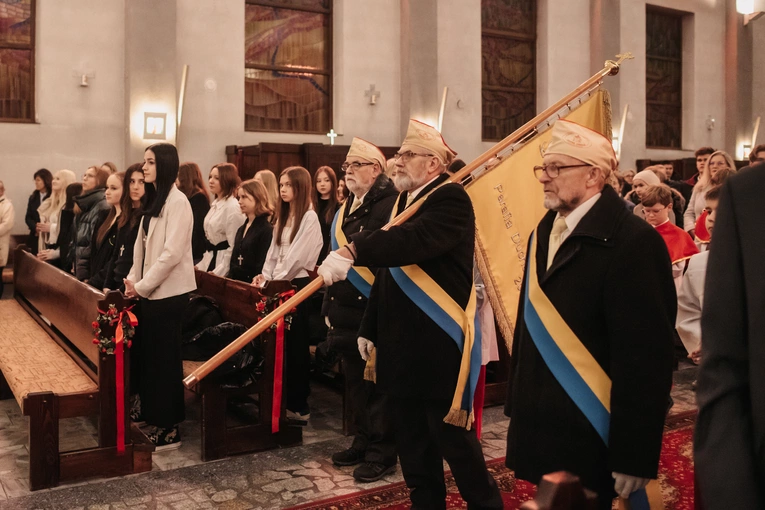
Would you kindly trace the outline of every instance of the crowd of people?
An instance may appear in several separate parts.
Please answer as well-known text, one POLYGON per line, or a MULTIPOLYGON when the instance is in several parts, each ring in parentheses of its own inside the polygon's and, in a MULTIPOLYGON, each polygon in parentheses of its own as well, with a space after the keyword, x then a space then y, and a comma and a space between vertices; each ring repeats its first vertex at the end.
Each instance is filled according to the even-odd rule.
MULTIPOLYGON (((101 291, 118 290, 139 301, 141 336, 133 352, 138 366, 131 419, 153 426, 150 437, 157 449, 174 448, 182 443, 178 426, 185 418, 182 381, 181 326, 190 293, 196 288, 194 269, 262 287, 272 280, 286 280, 303 289, 316 269, 328 285, 321 312, 327 325, 326 346, 341 357, 357 432, 351 447, 332 456, 337 466, 358 465, 353 477, 364 482, 379 480, 400 462, 414 503, 429 508, 444 499, 442 459, 449 461, 462 495, 475 508, 501 508, 501 499, 470 426, 473 418, 457 405, 467 354, 417 298, 418 273, 400 269, 414 267, 460 309, 466 310, 475 290, 473 250, 474 222, 471 203, 461 186, 446 184, 447 172, 465 166, 434 128, 412 121, 399 153, 388 161, 375 145, 355 137, 340 173, 325 165, 313 172, 295 165, 275 173, 264 168, 242 183, 237 167, 229 162, 213 165, 205 179, 197 163, 180 163, 175 146, 161 142, 146 148, 144 160, 120 172, 112 162, 87 168, 80 182, 73 171, 38 169, 24 219, 30 231, 27 247, 40 258, 101 291), (423 197, 428 198, 405 226, 380 230, 390 219, 423 197), (370 363, 377 383, 369 381, 370 363)), ((536 176, 544 187, 547 213, 529 244, 530 263, 519 309, 507 410, 511 418, 507 462, 519 476, 538 483, 539 475, 565 467, 576 472, 605 499, 639 490, 655 477, 663 418, 669 398, 674 340, 679 338, 694 364, 702 360, 701 321, 706 266, 722 185, 737 169, 728 153, 705 146, 696 152, 696 176, 677 181, 672 163, 657 164, 639 171, 619 171, 609 141, 573 123, 559 120, 536 176), (606 368, 612 393, 610 443, 602 444, 599 428, 571 403, 539 339, 536 304, 528 289, 541 289, 598 363, 606 368), (612 308, 625 293, 636 297, 641 311, 612 308), (589 139, 587 151, 563 143, 570 134, 589 139), (572 283, 590 297, 570 301, 572 283), (596 283, 603 278, 622 282, 605 291, 596 283), (573 257, 577 250, 593 254, 586 259, 573 257), (650 326, 638 318, 649 315, 655 319, 650 326), (619 396, 630 404, 613 407, 619 396), (615 331, 622 345, 612 348, 615 331)), ((299 305, 287 333, 285 395, 288 418, 302 425, 310 420, 309 304, 299 305)), ((13 212, 0 181, 0 268, 5 265, 13 212)), ((765 144, 751 152, 750 163, 765 162, 765 144)))

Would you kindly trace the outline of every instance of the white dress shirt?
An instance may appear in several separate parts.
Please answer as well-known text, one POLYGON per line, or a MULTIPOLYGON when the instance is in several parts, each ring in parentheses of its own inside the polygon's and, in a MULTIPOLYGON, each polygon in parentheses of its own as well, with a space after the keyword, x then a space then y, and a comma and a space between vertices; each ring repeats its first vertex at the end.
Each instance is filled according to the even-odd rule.
MULTIPOLYGON (((225 199, 215 199, 212 204, 204 220, 204 231, 207 239, 213 246, 228 240, 229 246, 226 250, 218 250, 215 267, 210 271, 215 275, 225 277, 229 271, 230 261, 237 231, 247 218, 242 214, 237 198, 233 195, 225 199)), ((213 257, 213 251, 205 251, 201 260, 195 267, 202 271, 207 271, 213 257)))
MULTIPOLYGON (((589 212, 601 196, 601 193, 598 193, 580 205, 572 211, 564 218, 567 226, 567 229, 560 234, 560 243, 562 244, 565 240, 574 230, 583 217, 589 212)), ((561 216, 559 212, 555 217, 556 221, 561 216)))
POLYGON ((676 329, 684 346, 689 353, 693 353, 701 348, 701 320, 703 305, 705 280, 709 251, 691 256, 688 267, 683 278, 683 282, 678 293, 678 305, 676 321, 676 329))
POLYGON ((426 187, 441 176, 441 174, 438 174, 430 180, 425 183, 419 187, 412 191, 408 192, 407 199, 407 207, 411 204, 422 191, 426 187))
POLYGON ((281 244, 277 246, 276 241, 276 228, 263 268, 263 276, 267 281, 278 280, 291 280, 295 278, 308 277, 308 271, 314 270, 323 245, 323 238, 318 217, 314 210, 308 210, 304 216, 294 239, 289 243, 293 225, 287 224, 283 230, 281 238, 281 244))

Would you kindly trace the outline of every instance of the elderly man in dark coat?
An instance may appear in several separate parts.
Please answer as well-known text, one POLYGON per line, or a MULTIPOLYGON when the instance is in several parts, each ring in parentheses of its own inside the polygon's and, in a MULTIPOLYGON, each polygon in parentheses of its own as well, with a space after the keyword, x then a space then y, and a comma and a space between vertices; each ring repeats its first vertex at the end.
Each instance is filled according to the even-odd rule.
POLYGON ((765 194, 765 163, 741 171, 727 181, 722 191, 715 221, 713 247, 710 251, 705 286, 702 319, 702 361, 699 373, 697 393, 699 412, 695 433, 694 455, 702 508, 709 510, 741 508, 765 509, 765 352, 765 272, 762 267, 765 256, 765 236, 763 232, 762 199, 765 194))
POLYGON ((615 492, 624 497, 645 486, 657 473, 664 421, 672 379, 674 322, 676 313, 676 296, 668 253, 660 235, 649 225, 629 212, 613 189, 604 182, 617 165, 610 141, 600 134, 572 122, 560 120, 553 126, 552 139, 544 155, 544 165, 533 169, 544 186, 546 213, 529 244, 526 280, 522 288, 512 352, 511 377, 505 411, 510 419, 506 465, 514 469, 518 477, 536 484, 544 474, 565 469, 579 476, 584 486, 598 493, 601 508, 610 509, 615 492), (578 374, 587 369, 604 383, 595 401, 583 402, 579 400, 591 390, 576 386, 570 370, 572 365, 578 374), (553 327, 548 317, 555 312, 574 335, 579 354, 588 360, 585 369, 559 341, 566 329, 553 327), (540 328, 540 317, 547 328, 540 328))
MULTIPOLYGON (((348 466, 365 463, 354 470, 353 476, 359 482, 373 482, 395 469, 396 461, 392 416, 386 396, 377 391, 373 382, 364 380, 365 362, 360 355, 357 344, 358 332, 368 300, 371 284, 358 272, 354 278, 338 282, 330 287, 325 295, 322 311, 329 327, 326 343, 328 348, 340 354, 356 432, 352 445, 347 449, 332 455, 333 464, 340 466, 348 466)), ((342 240, 344 245, 353 234, 377 230, 388 223, 398 193, 392 181, 385 175, 386 159, 378 147, 360 138, 354 138, 342 167, 350 194, 337 214, 331 229, 341 228, 341 239, 331 231, 333 250, 342 246, 337 244, 342 240)), ((365 276, 373 278, 374 270, 359 269, 365 276)))
POLYGON ((470 509, 502 509, 502 500, 495 482, 487 470, 481 447, 473 430, 466 430, 467 421, 457 426, 446 422, 452 414, 462 359, 470 350, 461 350, 451 336, 423 310, 407 285, 400 278, 402 266, 416 265, 462 309, 467 310, 473 287, 474 215, 469 196, 459 184, 447 184, 446 166, 454 155, 435 128, 412 120, 396 161, 395 184, 402 192, 397 203, 396 214, 420 200, 422 204, 409 221, 387 231, 360 232, 351 236, 352 244, 330 254, 318 271, 329 282, 341 280, 352 263, 380 268, 377 273, 359 335, 359 349, 365 359, 376 349, 377 389, 390 396, 398 452, 404 478, 411 491, 412 508, 445 509, 444 458, 449 464, 460 492, 470 509))

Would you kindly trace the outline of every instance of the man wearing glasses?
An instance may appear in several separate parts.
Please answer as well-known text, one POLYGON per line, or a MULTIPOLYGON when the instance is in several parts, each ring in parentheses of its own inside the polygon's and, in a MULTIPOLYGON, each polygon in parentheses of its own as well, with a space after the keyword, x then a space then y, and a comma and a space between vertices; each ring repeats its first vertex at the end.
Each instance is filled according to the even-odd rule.
MULTIPOLYGON (((326 319, 329 329, 325 347, 340 354, 356 432, 351 447, 332 456, 333 463, 338 466, 361 465, 354 470, 353 475, 358 482, 374 482, 395 469, 396 459, 392 418, 386 396, 376 391, 374 382, 364 380, 365 362, 360 355, 357 344, 358 332, 367 302, 371 285, 363 276, 373 278, 374 270, 366 271, 359 269, 355 276, 329 287, 325 295, 322 312, 326 319)), ((333 250, 348 244, 347 238, 359 232, 376 230, 387 224, 398 193, 392 181, 385 175, 386 159, 378 147, 360 138, 354 138, 342 167, 350 195, 336 215, 331 231, 333 250), (342 237, 346 237, 342 245, 338 244, 342 237)))
POLYGON ((656 478, 665 416, 672 379, 674 323, 677 303, 668 253, 661 237, 651 226, 628 211, 615 191, 605 183, 617 164, 610 140, 595 131, 569 121, 557 120, 552 129, 552 139, 546 149, 542 165, 533 169, 544 189, 544 206, 548 209, 529 242, 526 275, 522 289, 513 344, 506 413, 510 418, 506 464, 522 479, 538 484, 544 474, 565 469, 579 476, 584 486, 598 493, 599 508, 609 509, 615 495, 626 497, 656 478))
POLYGON ((454 407, 463 353, 454 338, 443 329, 443 321, 433 319, 433 308, 425 312, 423 295, 438 306, 440 296, 446 295, 460 310, 467 310, 473 287, 473 260, 475 233, 475 220, 471 201, 461 185, 449 183, 446 169, 456 154, 447 146, 439 132, 426 124, 410 119, 406 137, 396 157, 395 184, 401 190, 395 210, 396 215, 417 202, 422 202, 409 221, 388 230, 362 231, 350 236, 350 244, 331 253, 319 269, 327 284, 343 280, 351 265, 379 267, 359 333, 359 350, 364 359, 376 356, 377 389, 389 396, 395 431, 395 439, 404 478, 411 490, 412 508, 445 508, 444 459, 448 462, 460 492, 470 509, 501 509, 503 504, 496 483, 487 470, 480 444, 466 414, 462 423, 444 422, 454 415, 463 416, 454 407), (423 272, 433 282, 432 293, 417 293, 423 272), (419 276, 407 271, 416 266, 419 276))

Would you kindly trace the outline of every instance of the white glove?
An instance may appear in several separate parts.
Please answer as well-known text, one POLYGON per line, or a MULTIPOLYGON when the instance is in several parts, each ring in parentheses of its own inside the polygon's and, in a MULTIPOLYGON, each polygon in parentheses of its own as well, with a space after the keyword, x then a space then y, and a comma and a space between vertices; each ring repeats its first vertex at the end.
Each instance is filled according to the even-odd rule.
POLYGON ((644 488, 648 483, 650 479, 637 477, 620 473, 612 472, 612 476, 615 480, 615 492, 622 498, 626 499, 635 491, 644 488))
POLYGON ((374 343, 366 338, 359 337, 357 341, 358 347, 359 352, 363 360, 366 361, 370 358, 372 350, 374 347, 374 343))
POLYGON ((353 264, 353 260, 339 255, 334 251, 329 253, 329 254, 324 261, 319 267, 317 271, 320 276, 324 279, 325 285, 330 286, 335 282, 346 279, 349 270, 353 264))

